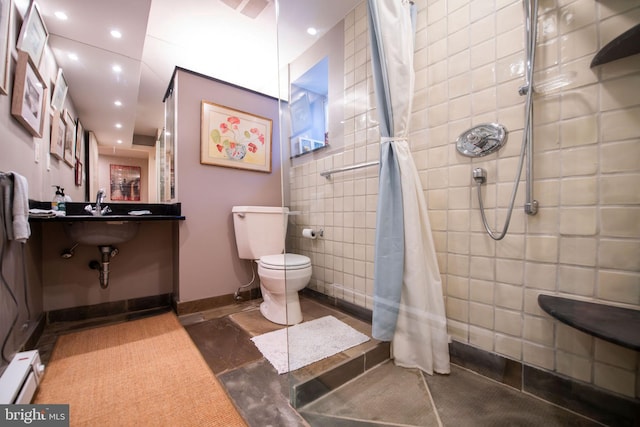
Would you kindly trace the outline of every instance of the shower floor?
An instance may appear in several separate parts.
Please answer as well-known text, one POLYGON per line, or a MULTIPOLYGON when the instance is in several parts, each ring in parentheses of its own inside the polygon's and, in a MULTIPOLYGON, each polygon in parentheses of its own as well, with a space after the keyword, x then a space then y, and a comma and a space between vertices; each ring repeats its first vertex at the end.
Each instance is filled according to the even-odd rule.
MULTIPOLYGON (((601 425, 583 417, 454 365, 450 375, 427 376, 419 370, 398 368, 390 361, 383 362, 361 375, 306 405, 295 409, 290 405, 289 392, 292 386, 326 373, 336 366, 348 366, 353 357, 381 344, 374 340, 291 373, 279 375, 249 339, 253 336, 281 328, 263 318, 258 311, 259 301, 254 300, 193 314, 181 316, 180 320, 213 371, 224 386, 249 425, 259 427, 332 426, 457 426, 590 426, 601 425)), ((44 363, 48 362, 48 357, 58 335, 75 330, 131 319, 131 316, 116 316, 81 322, 55 323, 47 326, 38 344, 44 363)), ((327 315, 333 315, 361 332, 370 334, 370 325, 337 310, 306 298, 302 298, 305 321, 327 315)))

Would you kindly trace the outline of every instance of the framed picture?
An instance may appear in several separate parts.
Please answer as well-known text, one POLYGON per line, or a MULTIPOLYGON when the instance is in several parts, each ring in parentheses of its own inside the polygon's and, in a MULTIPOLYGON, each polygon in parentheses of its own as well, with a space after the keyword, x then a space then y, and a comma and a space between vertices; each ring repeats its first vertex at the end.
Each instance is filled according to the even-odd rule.
POLYGON ((118 165, 110 164, 110 199, 113 201, 140 201, 140 191, 141 167, 134 166, 118 165))
POLYGON ((76 143, 75 156, 77 160, 82 160, 82 156, 85 143, 85 139, 84 130, 83 126, 78 118, 76 122, 76 143))
POLYGON ((66 123, 63 116, 60 112, 54 112, 51 122, 50 145, 50 154, 54 157, 63 161, 64 157, 64 148, 66 133, 66 123))
POLYGON ((313 125, 312 118, 311 108, 308 95, 309 94, 305 93, 290 104, 290 110, 292 135, 296 135, 310 128, 313 125))
POLYGON ((83 166, 80 160, 76 159, 75 162, 75 185, 77 186, 81 186, 82 184, 83 178, 82 174, 83 168, 83 166))
POLYGON ((48 32, 36 1, 32 1, 26 13, 16 45, 17 49, 27 53, 30 57, 37 68, 42 58, 48 37, 48 32))
POLYGON ((0 94, 8 94, 9 73, 11 52, 10 37, 10 30, 12 19, 12 13, 13 9, 12 0, 0 0, 0 94))
POLYGON ((205 164, 271 173, 272 131, 272 120, 202 100, 201 108, 201 164, 205 164))
POLYGON ((19 52, 15 75, 11 112, 22 125, 34 136, 40 138, 43 130, 47 91, 47 87, 44 81, 28 55, 24 52, 19 52))
POLYGON ((74 167, 75 165, 76 131, 75 121, 69 112, 65 109, 64 113, 66 125, 65 141, 64 146, 64 160, 69 166, 74 167))
POLYGON ((61 110, 64 104, 68 89, 68 86, 61 67, 60 69, 59 67, 52 95, 51 104, 52 109, 57 110, 61 110))

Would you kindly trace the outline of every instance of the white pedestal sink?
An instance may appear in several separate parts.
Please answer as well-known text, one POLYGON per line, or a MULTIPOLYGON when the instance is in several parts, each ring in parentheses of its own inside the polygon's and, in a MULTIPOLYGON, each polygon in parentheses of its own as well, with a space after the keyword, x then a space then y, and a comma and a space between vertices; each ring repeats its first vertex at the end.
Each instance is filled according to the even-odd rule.
POLYGON ((107 246, 123 243, 133 238, 137 234, 139 223, 134 221, 123 220, 95 221, 80 221, 76 220, 72 222, 65 222, 63 226, 66 233, 74 242, 86 245, 107 246))

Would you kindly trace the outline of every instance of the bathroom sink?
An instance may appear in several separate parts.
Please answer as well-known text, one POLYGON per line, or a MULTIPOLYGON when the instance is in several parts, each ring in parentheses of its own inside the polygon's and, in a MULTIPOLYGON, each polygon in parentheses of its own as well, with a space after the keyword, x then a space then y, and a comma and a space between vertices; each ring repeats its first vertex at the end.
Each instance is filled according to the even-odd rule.
POLYGON ((66 233, 74 242, 87 245, 108 246, 123 243, 133 238, 137 233, 139 224, 135 221, 119 220, 111 220, 107 221, 80 221, 66 222, 62 225, 66 233))

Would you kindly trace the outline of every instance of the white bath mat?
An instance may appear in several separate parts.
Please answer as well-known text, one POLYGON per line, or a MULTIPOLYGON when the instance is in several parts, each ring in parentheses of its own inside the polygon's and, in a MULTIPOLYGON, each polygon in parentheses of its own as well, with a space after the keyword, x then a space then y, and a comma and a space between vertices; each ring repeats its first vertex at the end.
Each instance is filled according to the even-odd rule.
POLYGON ((332 316, 326 316, 321 318, 302 323, 286 328, 256 336, 251 339, 265 357, 272 364, 279 374, 295 370, 338 353, 370 340, 369 337, 357 331, 348 325, 332 316))

